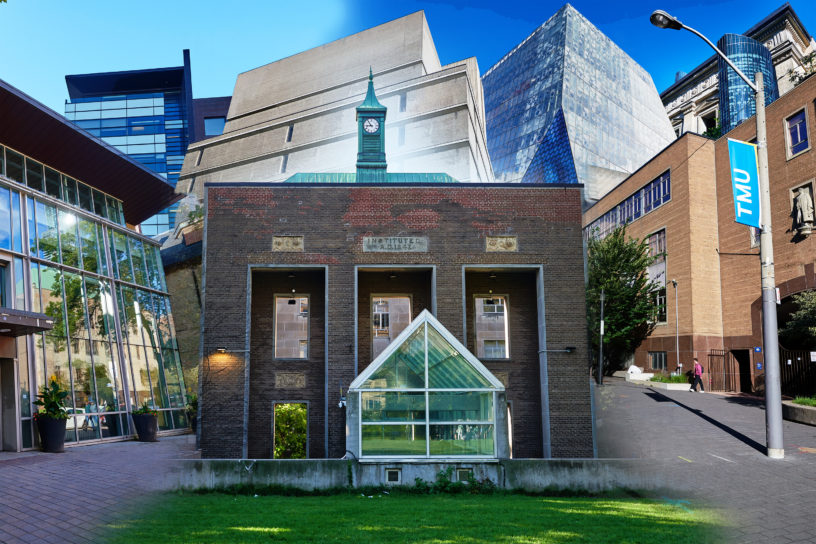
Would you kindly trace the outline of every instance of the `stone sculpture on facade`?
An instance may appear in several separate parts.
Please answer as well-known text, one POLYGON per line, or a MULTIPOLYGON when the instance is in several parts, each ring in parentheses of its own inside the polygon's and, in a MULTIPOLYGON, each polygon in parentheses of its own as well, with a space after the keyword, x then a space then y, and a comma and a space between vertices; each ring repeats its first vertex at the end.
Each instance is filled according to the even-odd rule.
POLYGON ((807 236, 811 234, 814 220, 814 213, 813 202, 807 187, 800 187, 797 191, 793 203, 793 208, 794 226, 801 236, 807 236))

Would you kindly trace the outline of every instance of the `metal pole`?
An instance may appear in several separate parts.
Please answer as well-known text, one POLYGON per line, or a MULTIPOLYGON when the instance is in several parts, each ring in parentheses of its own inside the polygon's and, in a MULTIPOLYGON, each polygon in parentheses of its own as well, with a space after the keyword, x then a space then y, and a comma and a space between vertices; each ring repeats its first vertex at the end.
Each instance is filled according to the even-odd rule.
POLYGON ((677 281, 673 278, 672 282, 675 292, 675 317, 676 331, 675 335, 676 353, 676 360, 677 372, 681 367, 680 363, 679 350, 679 313, 678 300, 677 281))
POLYGON ((601 291, 600 302, 600 341, 599 343, 600 347, 599 352, 599 370, 598 381, 599 385, 603 385, 603 354, 604 320, 604 307, 605 295, 603 287, 601 291))
POLYGON ((763 76, 761 72, 756 72, 755 79, 757 91, 755 95, 756 103, 756 124, 758 157, 759 182, 761 201, 761 222, 760 247, 762 302, 763 340, 765 352, 766 439, 768 457, 779 459, 784 458, 783 436, 777 317, 770 195, 766 133, 765 98, 763 76))

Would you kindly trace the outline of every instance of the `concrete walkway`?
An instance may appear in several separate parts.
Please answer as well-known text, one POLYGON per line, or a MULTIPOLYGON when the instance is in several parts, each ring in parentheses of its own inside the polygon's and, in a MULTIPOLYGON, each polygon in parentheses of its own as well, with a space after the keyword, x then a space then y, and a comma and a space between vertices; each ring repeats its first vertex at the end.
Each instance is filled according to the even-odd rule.
POLYGON ((627 383, 622 380, 605 380, 605 385, 596 389, 596 416, 598 452, 600 458, 636 458, 659 461, 670 487, 676 491, 674 499, 687 497, 692 503, 696 500, 725 508, 734 527, 732 534, 735 543, 816 543, 816 427, 784 421, 785 459, 771 460, 765 456, 765 420, 764 401, 747 397, 659 390, 627 383))
POLYGON ((153 492, 166 488, 168 481, 165 477, 174 459, 196 457, 193 434, 160 438, 157 443, 118 442, 66 448, 66 453, 50 454, 37 452, 13 453, 0 453, 0 543, 6 544, 35 542, 56 543, 99 543, 101 531, 105 525, 125 515, 153 492))

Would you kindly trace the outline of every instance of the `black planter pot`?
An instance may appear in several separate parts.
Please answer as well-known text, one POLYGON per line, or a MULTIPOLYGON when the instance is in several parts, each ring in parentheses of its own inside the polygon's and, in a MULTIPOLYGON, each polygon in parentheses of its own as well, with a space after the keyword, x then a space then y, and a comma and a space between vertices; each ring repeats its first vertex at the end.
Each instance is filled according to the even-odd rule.
POLYGON ((158 442, 157 437, 158 427, 157 416, 146 414, 132 414, 132 418, 136 429, 139 441, 146 442, 158 442))
POLYGON ((37 427, 40 439, 40 443, 42 450, 46 452, 59 453, 64 452, 65 435, 66 427, 66 419, 56 419, 40 415, 37 419, 37 427))

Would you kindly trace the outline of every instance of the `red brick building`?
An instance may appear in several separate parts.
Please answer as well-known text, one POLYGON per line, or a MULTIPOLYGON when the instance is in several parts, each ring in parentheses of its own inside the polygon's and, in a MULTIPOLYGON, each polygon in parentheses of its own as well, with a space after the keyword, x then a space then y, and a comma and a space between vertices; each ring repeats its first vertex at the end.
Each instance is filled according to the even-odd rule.
MULTIPOLYGON (((753 141, 756 137, 756 123, 753 117, 715 141, 687 132, 629 177, 583 215, 586 232, 599 228, 600 232, 626 221, 628 234, 637 238, 649 237, 656 251, 666 251, 661 275, 665 284, 666 313, 635 353, 634 363, 647 369, 675 370, 677 358, 688 370, 692 357, 698 357, 707 369, 709 384, 715 389, 752 392, 763 389, 764 357, 762 350, 760 268, 758 254, 758 234, 743 225, 735 223, 727 140, 753 141), (654 191, 655 180, 661 180, 659 190, 654 191)), ((816 78, 809 78, 766 108, 775 270, 775 277, 782 304, 780 316, 783 320, 791 295, 816 288, 816 242, 811 235, 801 235, 794 224, 793 199, 801 187, 813 198, 816 175, 816 156, 812 151, 816 125, 816 78)), ((783 393, 792 383, 792 373, 797 372, 797 355, 782 354, 783 393)), ((816 362, 799 360, 801 372, 813 372, 816 362)))

